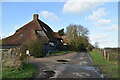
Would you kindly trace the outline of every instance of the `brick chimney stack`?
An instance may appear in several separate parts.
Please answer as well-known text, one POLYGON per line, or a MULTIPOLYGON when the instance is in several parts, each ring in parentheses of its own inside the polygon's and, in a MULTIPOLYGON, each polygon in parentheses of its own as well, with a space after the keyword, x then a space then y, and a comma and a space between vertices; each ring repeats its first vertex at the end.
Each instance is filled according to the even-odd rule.
POLYGON ((38 20, 39 15, 38 14, 34 14, 33 18, 34 20, 38 20))

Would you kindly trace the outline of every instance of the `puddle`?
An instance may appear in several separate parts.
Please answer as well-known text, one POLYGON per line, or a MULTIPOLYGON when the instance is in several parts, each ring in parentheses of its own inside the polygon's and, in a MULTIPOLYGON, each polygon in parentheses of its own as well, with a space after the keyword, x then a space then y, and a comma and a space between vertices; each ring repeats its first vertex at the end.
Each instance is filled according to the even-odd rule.
POLYGON ((100 78, 105 79, 107 79, 107 76, 104 74, 100 73, 100 71, 99 70, 94 68, 95 67, 87 66, 83 66, 80 68, 87 70, 91 70, 99 74, 100 78))
POLYGON ((92 70, 95 71, 97 70, 93 67, 89 66, 83 66, 82 69, 88 70, 92 70))
POLYGON ((57 60, 57 62, 70 62, 67 60, 57 60))
POLYGON ((53 71, 44 71, 44 77, 47 78, 53 77, 55 74, 55 72, 53 71))
POLYGON ((100 74, 100 78, 107 80, 107 76, 104 74, 100 74))

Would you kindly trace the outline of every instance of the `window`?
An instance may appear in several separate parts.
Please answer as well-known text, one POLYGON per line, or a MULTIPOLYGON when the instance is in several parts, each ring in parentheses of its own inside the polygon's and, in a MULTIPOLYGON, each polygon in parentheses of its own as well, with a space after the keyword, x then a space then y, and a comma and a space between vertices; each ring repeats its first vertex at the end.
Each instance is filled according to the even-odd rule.
POLYGON ((22 35, 24 34, 20 34, 20 37, 24 36, 22 35))
POLYGON ((36 31, 39 36, 45 36, 47 35, 43 32, 45 31, 36 31))
POLYGON ((54 46, 54 43, 50 42, 49 41, 50 46, 54 46))

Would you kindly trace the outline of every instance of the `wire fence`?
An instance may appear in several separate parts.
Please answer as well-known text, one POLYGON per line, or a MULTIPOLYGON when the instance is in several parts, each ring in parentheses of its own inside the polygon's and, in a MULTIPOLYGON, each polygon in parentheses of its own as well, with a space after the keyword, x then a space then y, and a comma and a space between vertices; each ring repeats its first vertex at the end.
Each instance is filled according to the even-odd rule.
POLYGON ((107 60, 111 61, 114 60, 118 60, 119 55, 120 56, 119 52, 119 48, 111 48, 101 49, 97 48, 92 51, 94 51, 101 54, 102 56, 103 54, 103 57, 107 60))

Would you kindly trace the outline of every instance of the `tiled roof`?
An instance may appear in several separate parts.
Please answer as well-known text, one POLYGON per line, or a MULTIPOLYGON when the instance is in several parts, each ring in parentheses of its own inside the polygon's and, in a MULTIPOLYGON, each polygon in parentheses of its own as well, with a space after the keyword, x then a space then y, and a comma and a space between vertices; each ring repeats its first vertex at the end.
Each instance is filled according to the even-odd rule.
POLYGON ((32 39, 33 39, 37 38, 36 33, 35 31, 38 30, 43 30, 47 36, 48 40, 53 41, 54 41, 54 38, 60 38, 59 34, 53 32, 51 28, 46 24, 40 20, 39 21, 38 16, 36 13, 33 18, 34 18, 32 21, 26 24, 22 27, 17 30, 16 30, 15 34, 12 35, 4 39, 3 40, 3 44, 23 44, 28 41, 32 39))
POLYGON ((53 32, 54 39, 55 38, 60 38, 61 40, 61 36, 57 33, 59 32, 53 32))

